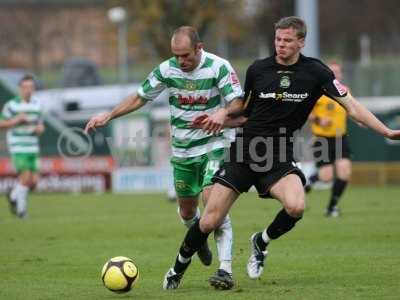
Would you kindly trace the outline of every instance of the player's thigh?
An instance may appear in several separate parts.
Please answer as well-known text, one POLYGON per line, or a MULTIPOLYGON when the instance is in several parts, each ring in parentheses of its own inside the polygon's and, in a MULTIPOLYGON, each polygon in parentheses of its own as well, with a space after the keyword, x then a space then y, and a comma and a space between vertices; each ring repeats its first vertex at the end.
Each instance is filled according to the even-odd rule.
POLYGON ((15 153, 11 155, 11 159, 13 166, 15 170, 18 174, 22 173, 24 171, 30 170, 30 166, 31 164, 29 159, 29 155, 24 153, 15 153))
POLYGON ((201 178, 202 180, 201 171, 201 158, 197 157, 192 158, 184 159, 180 159, 175 158, 171 159, 171 163, 173 167, 174 184, 175 188, 178 198, 190 198, 197 197, 200 193, 202 188, 201 183, 202 185, 201 178))
POLYGON ((347 180, 350 178, 352 170, 352 167, 351 160, 346 158, 344 158, 336 161, 335 162, 336 176, 341 179, 343 180, 347 180))
POLYGON ((38 154, 36 153, 32 153, 27 155, 27 162, 29 170, 33 173, 37 173, 39 172, 40 164, 40 159, 38 154))
POLYGON ((32 153, 27 156, 28 163, 28 167, 30 171, 29 187, 33 188, 35 187, 38 181, 39 176, 38 175, 40 167, 40 162, 39 155, 35 153, 32 153))
POLYGON ((321 166, 318 171, 319 177, 320 180, 326 182, 331 181, 333 178, 334 172, 333 165, 331 164, 325 164, 321 166))
POLYGON ((224 218, 228 213, 235 200, 238 198, 239 194, 233 189, 219 183, 215 183, 212 188, 209 196, 208 201, 200 221, 200 227, 203 232, 210 232, 215 229, 220 225, 224 218))
POLYGON ((224 149, 218 149, 212 151, 207 155, 202 167, 202 172, 203 176, 202 181, 202 199, 204 204, 206 204, 208 198, 213 184, 213 178, 223 164, 224 160, 223 161, 224 155, 224 149))
POLYGON ((288 174, 280 179, 271 186, 270 192, 273 197, 282 203, 283 206, 289 215, 296 217, 300 216, 303 214, 305 206, 305 201, 303 184, 301 178, 296 174, 288 174))

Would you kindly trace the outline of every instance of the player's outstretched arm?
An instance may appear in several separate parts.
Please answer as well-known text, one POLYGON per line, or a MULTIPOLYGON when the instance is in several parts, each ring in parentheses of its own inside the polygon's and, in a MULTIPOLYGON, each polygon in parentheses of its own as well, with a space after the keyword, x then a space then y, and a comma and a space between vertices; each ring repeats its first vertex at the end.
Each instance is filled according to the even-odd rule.
POLYGON ((356 121, 356 122, 366 126, 388 138, 393 139, 400 139, 400 130, 393 130, 389 128, 385 125, 372 113, 366 108, 358 101, 348 92, 345 97, 334 97, 347 111, 350 117, 356 121))
POLYGON ((93 130, 98 127, 104 126, 111 120, 137 110, 146 104, 146 101, 137 95, 138 94, 134 94, 129 96, 125 99, 119 104, 110 112, 106 112, 93 117, 89 121, 86 125, 85 132, 87 133, 91 130, 93 130))

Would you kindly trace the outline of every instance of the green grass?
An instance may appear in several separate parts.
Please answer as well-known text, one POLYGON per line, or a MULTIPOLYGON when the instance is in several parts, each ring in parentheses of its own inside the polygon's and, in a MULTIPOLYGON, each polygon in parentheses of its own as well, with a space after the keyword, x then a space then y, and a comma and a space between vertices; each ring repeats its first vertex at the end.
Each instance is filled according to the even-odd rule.
POLYGON ((207 279, 217 268, 215 260, 212 267, 203 267, 196 258, 185 276, 181 287, 175 291, 162 291, 161 286, 163 276, 172 263, 185 231, 177 217, 175 204, 168 203, 161 194, 137 195, 41 195, 33 195, 30 202, 29 216, 25 221, 9 216, 7 204, 4 198, 0 203, 0 299, 42 299, 192 299, 247 299, 398 299, 400 291, 400 188, 351 188, 346 193, 342 204, 343 216, 339 219, 325 219, 323 212, 329 191, 314 191, 308 199, 308 207, 304 218, 292 232, 271 244, 267 267, 261 279, 254 281, 248 279, 245 270, 249 249, 248 239, 251 233, 262 228, 269 223, 280 207, 275 201, 258 199, 254 193, 243 195, 234 206, 232 213, 235 237, 234 252, 234 274, 238 285, 231 291, 216 291, 208 286, 207 279), (119 255, 128 256, 134 259, 141 272, 141 277, 135 289, 127 294, 114 294, 103 287, 100 278, 101 267, 108 258, 119 255))

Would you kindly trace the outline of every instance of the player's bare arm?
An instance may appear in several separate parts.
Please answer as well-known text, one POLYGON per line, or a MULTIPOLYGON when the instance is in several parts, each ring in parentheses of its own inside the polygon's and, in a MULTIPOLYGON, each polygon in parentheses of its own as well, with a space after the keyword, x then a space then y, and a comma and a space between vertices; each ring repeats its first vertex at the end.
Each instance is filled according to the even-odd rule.
POLYGON ((9 119, 1 120, 0 123, 0 128, 6 129, 11 128, 16 126, 27 122, 27 118, 26 114, 22 113, 14 117, 9 119))
POLYGON ((127 114, 137 110, 146 104, 146 101, 140 97, 136 94, 134 94, 129 96, 114 108, 111 112, 107 112, 103 113, 91 118, 87 124, 85 128, 85 132, 87 133, 91 130, 93 130, 98 127, 104 126, 111 120, 127 114))
POLYGON ((242 116, 236 116, 243 111, 243 100, 240 98, 236 98, 225 107, 220 109, 216 112, 210 116, 204 119, 201 123, 203 130, 213 134, 217 134, 225 127, 237 127, 241 125, 247 119, 242 116))
POLYGON ((346 110, 351 118, 358 123, 360 123, 373 130, 383 135, 388 138, 393 139, 400 139, 400 130, 393 130, 384 125, 377 117, 366 108, 358 101, 348 92, 346 96, 342 97, 334 97, 346 110))

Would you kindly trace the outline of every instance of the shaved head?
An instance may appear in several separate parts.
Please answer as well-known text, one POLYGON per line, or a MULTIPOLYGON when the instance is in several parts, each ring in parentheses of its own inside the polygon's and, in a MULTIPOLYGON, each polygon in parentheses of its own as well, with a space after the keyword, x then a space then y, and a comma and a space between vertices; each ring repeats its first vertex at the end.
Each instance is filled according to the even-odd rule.
POLYGON ((202 44, 196 29, 190 26, 183 26, 176 29, 173 34, 171 40, 171 50, 177 61, 182 71, 186 72, 190 72, 194 70, 198 65, 201 59, 202 48, 202 44))
POLYGON ((198 44, 202 42, 201 41, 196 29, 194 27, 188 26, 181 26, 175 30, 173 34, 172 39, 173 40, 189 39, 190 43, 191 46, 194 47, 198 44))

